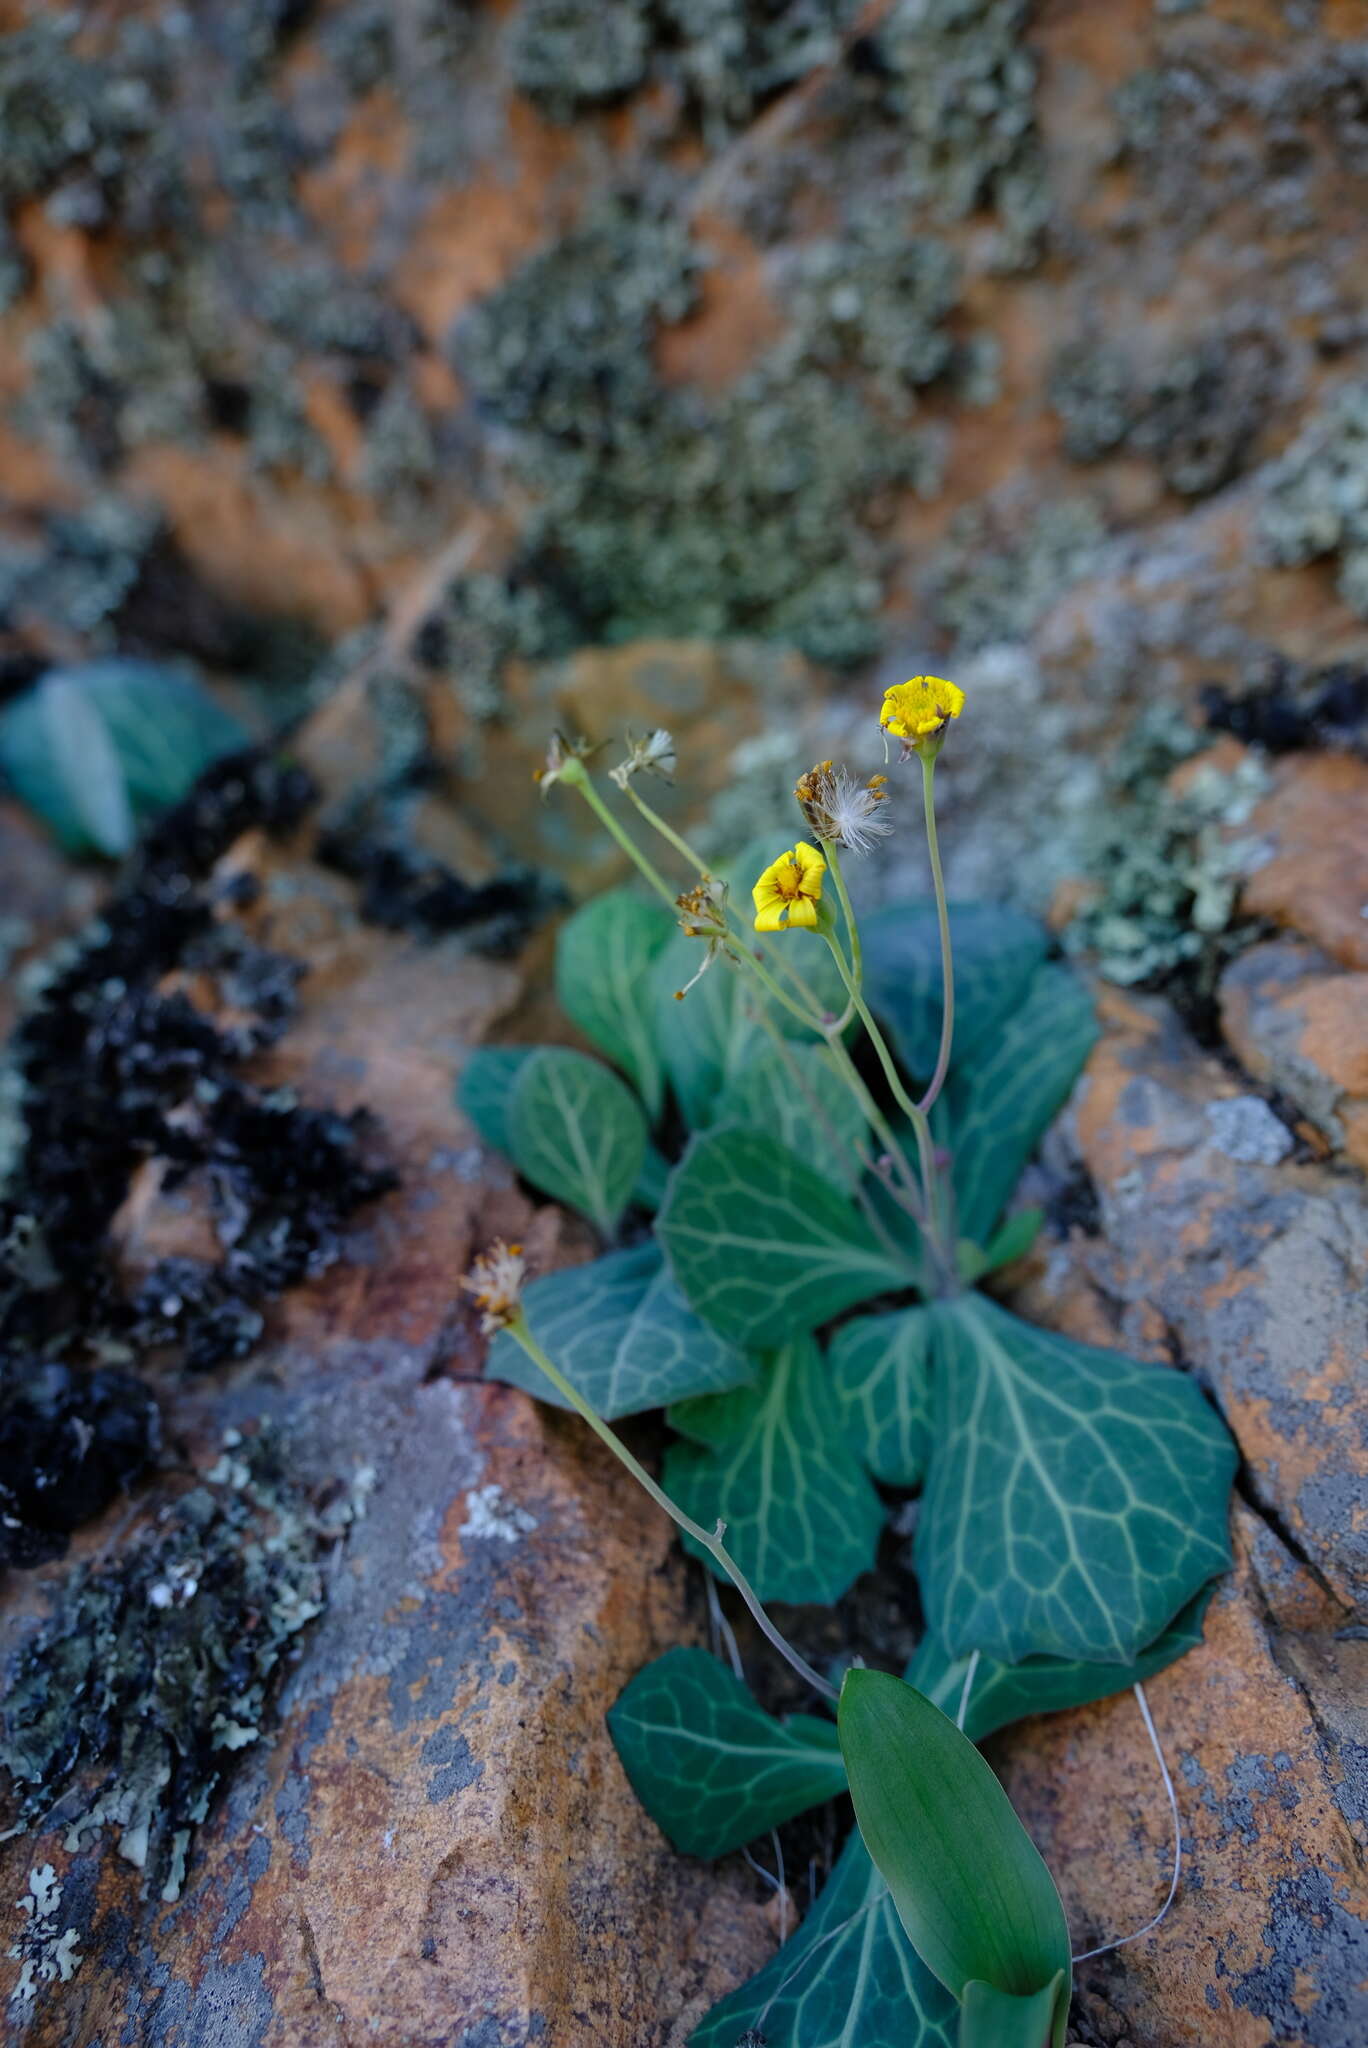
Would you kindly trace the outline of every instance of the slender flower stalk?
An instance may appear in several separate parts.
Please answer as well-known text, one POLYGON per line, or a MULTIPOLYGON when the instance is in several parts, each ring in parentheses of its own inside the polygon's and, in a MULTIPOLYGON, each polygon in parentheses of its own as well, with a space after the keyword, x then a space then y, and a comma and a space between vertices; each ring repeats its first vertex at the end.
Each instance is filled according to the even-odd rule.
POLYGON ((954 1029, 954 983, 952 950, 948 908, 936 827, 934 793, 935 754, 927 753, 921 756, 926 834, 939 926, 943 992, 942 1028, 937 1062, 930 1082, 917 1107, 927 1114, 941 1093, 949 1069, 954 1029))
POLYGON ((532 1335, 522 1309, 502 1325, 528 1356, 652 1499, 686 1533, 710 1553, 731 1580, 766 1638, 804 1681, 822 1697, 834 1703, 838 1696, 836 1689, 814 1669, 786 1639, 770 1619, 745 1576, 724 1545, 725 1524, 721 1523, 710 1533, 676 1505, 569 1380, 562 1374, 532 1335))

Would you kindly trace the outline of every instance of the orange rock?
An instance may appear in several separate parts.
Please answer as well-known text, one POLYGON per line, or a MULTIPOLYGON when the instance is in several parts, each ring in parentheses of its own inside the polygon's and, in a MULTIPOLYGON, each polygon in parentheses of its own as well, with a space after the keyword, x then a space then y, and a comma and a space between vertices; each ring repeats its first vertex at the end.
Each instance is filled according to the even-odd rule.
POLYGON ((1294 757, 1282 766, 1277 787, 1252 815, 1249 831, 1269 837, 1273 857, 1252 876, 1242 892, 1241 907, 1247 915, 1264 917, 1305 934, 1347 967, 1368 970, 1368 771, 1368 762, 1345 755, 1294 757))

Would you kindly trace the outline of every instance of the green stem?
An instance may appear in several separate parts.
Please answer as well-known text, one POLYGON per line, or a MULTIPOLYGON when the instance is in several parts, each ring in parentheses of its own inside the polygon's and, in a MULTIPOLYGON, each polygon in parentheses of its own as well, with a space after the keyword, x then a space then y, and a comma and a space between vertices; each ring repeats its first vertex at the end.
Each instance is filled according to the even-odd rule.
POLYGON ((610 812, 586 771, 581 768, 581 773, 575 776, 563 771, 562 778, 578 789, 587 803, 618 845, 628 856, 649 884, 663 899, 673 914, 677 911, 677 893, 672 890, 649 860, 610 812))
POLYGON ((950 1062, 954 1025, 954 977, 949 916, 936 828, 934 797, 935 756, 922 755, 924 809, 928 849, 938 916, 943 984, 943 1008, 941 1037, 937 1063, 930 1083, 918 1106, 923 1113, 928 1113, 944 1086, 950 1062))
POLYGON ((852 976, 857 988, 862 988, 863 980, 862 949, 858 927, 850 901, 840 861, 837 843, 833 841, 822 841, 823 848, 841 908, 849 941, 852 976))
MULTIPOLYGON (((833 1157, 843 1149, 842 1142, 816 1092, 808 1085, 794 1056, 793 1049, 764 1007, 756 1005, 758 1022, 770 1038, 780 1062, 785 1068, 792 1084, 805 1103, 833 1157)), ((857 1177, 855 1184, 855 1198, 872 1232, 895 1261, 903 1258, 904 1250, 895 1241, 857 1177)), ((878 1119, 877 1107, 868 1096, 856 1072, 857 1099, 868 1120, 871 1110, 878 1119)), ((918 1208, 912 1205, 909 1211, 917 1222, 922 1222, 918 1208)), ((856 1148, 856 1164, 863 1167, 864 1159, 860 1148, 856 1148)), ((902 1200, 896 1189, 891 1189, 895 1199, 902 1200)), ((841 1079, 848 1078, 842 1070, 841 1079)))
POLYGON ((937 1184, 932 1136, 926 1114, 910 1097, 904 1087, 886 1042, 859 991, 854 984, 840 949, 830 934, 826 934, 829 946, 846 987, 877 1056, 892 1094, 912 1125, 918 1151, 928 1238, 933 1254, 946 1275, 954 1273, 954 1248, 942 1245, 937 1225, 937 1184))
POLYGON ((710 871, 697 853, 682 836, 673 829, 637 792, 630 779, 625 786, 625 793, 641 815, 667 842, 681 857, 685 862, 702 877, 710 871))
POLYGON ((783 1637, 766 1613, 750 1585, 721 1540, 725 1525, 720 1522, 711 1534, 676 1505, 569 1380, 557 1369, 530 1331, 522 1312, 507 1326, 509 1334, 652 1499, 686 1533, 711 1554, 732 1581, 764 1635, 801 1678, 823 1697, 835 1703, 838 1693, 783 1637))

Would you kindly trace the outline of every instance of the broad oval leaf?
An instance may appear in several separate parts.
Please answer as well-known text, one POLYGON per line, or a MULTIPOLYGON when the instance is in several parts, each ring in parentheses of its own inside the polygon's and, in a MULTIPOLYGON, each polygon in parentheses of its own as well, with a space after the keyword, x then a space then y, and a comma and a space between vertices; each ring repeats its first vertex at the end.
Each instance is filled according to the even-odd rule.
POLYGON ((759 1706, 743 1682, 713 1655, 696 1648, 676 1647, 653 1661, 633 1678, 608 1713, 608 1726, 621 1762, 642 1805, 678 1851, 707 1858, 720 1857, 813 1806, 844 1793, 846 1778, 835 1723, 802 1713, 780 1721, 759 1706))
POLYGON ((672 936, 673 928, 668 915, 627 891, 611 891, 594 898, 567 921, 558 934, 555 973, 556 994, 567 1016, 633 1083, 653 1122, 660 1114, 664 1079, 658 1041, 654 976, 654 964, 672 936))
POLYGON ((541 1047, 519 1066, 507 1106, 509 1152, 520 1173, 543 1192, 581 1211, 606 1235, 610 1234, 636 1183, 644 1161, 648 1135, 643 1109, 624 1083, 598 1061, 572 1051, 541 1047))
POLYGON ((831 1382, 849 1439, 874 1477, 886 1484, 910 1487, 920 1484, 930 1450, 929 1320, 925 1309, 913 1308, 882 1315, 856 1318, 838 1330, 828 1350, 831 1382))
MULTIPOLYGON (((919 1080, 928 1080, 935 1066, 941 1036, 943 983, 938 918, 933 902, 892 904, 861 920, 867 1002, 886 1028, 904 1068, 919 1080)), ((950 921, 956 1008, 951 1064, 960 1070, 978 1058, 1016 1007, 1048 950, 1049 935, 1036 920, 998 905, 970 903, 950 906, 950 921)))
POLYGON ((829 1177, 852 1191, 864 1171, 858 1149, 867 1141, 867 1126, 858 1102, 819 1046, 787 1045, 782 1053, 767 1042, 722 1089, 709 1120, 717 1127, 732 1124, 770 1134, 799 1156, 818 1157, 829 1177))
POLYGON ((1027 1324, 980 1295, 933 1307, 933 1451, 916 1536, 916 1560, 928 1622, 952 1657, 978 1652, 1009 1664, 1040 1655, 1118 1663, 1133 1661, 1208 1580, 1228 1567, 1227 1501, 1237 1459, 1231 1437, 1190 1377, 1027 1324))
POLYGON ((535 1046, 480 1046, 471 1051, 457 1082, 456 1097, 458 1105, 488 1145, 511 1158, 512 1149, 508 1123, 508 1113, 514 1085, 523 1065, 534 1054, 535 1046))
POLYGON ((682 1290, 696 1311, 727 1337, 748 1349, 767 1349, 877 1294, 914 1284, 915 1273, 875 1245, 852 1204, 821 1175, 769 1136, 730 1127, 695 1138, 672 1177, 657 1222, 657 1233, 682 1290))
MULTIPOLYGON (((658 1248, 650 1242, 532 1280, 524 1292, 524 1307, 532 1334, 580 1393, 608 1420, 694 1397, 718 1393, 753 1382, 757 1366, 693 1314, 668 1273, 658 1248)), ((505 1331, 491 1345, 486 1376, 518 1386, 551 1405, 567 1405, 542 1372, 505 1331)))
POLYGON ((748 2030, 774 2048, 955 2048, 959 2010, 956 2000, 938 1983, 915 1953, 901 1925, 888 1890, 855 1829, 819 1897, 796 1932, 755 1976, 715 2006, 689 2038, 689 2048, 736 2048, 748 2030))
POLYGON ((1007 1725, 1036 1714, 1063 1711, 1113 1696, 1151 1678, 1202 1642, 1203 1618, 1214 1588, 1209 1584, 1194 1597, 1163 1633, 1130 1664, 1111 1664, 1037 1656, 1012 1665, 981 1656, 974 1667, 967 1702, 964 1691, 972 1661, 969 1655, 951 1659, 935 1635, 924 1636, 904 1674, 909 1683, 958 1721, 961 1702, 965 1702, 964 1731, 976 1744, 1007 1725))
POLYGON ((135 826, 125 778, 110 733, 90 698, 65 676, 52 674, 0 713, 0 764, 17 795, 44 820, 65 850, 75 855, 95 851, 115 858, 127 852, 134 841, 135 826))
POLYGON ((747 985, 739 971, 724 959, 716 959, 687 994, 679 995, 703 963, 705 942, 678 931, 663 950, 656 972, 656 1025, 661 1059, 681 1112, 691 1128, 700 1130, 712 1120, 717 1100, 727 1085, 768 1042, 755 1016, 747 985))
POLYGON ((838 1710, 838 1729, 856 1816, 865 1845, 887 1885, 912 1946, 933 1975, 957 1998, 974 1978, 1014 1995, 1032 1995, 1072 1968, 1067 1924, 1053 1879, 1000 1784, 973 1744, 940 1709, 904 1681, 884 1672, 853 1668, 844 1679, 838 1710))
POLYGON ((209 763, 247 744, 247 730, 192 678, 150 662, 114 656, 51 671, 0 713, 0 763, 20 797, 40 814, 69 852, 126 853, 140 823, 181 798, 209 763))
POLYGON ((984 1245, 1046 1129, 1068 1098, 1097 1037, 1096 1011, 1086 986, 1070 968, 1048 963, 1036 972, 1011 1016, 1001 1023, 992 1041, 966 1069, 957 1062, 948 1093, 948 1116, 959 1229, 964 1237, 984 1245))
MULTIPOLYGON (((673 1443, 666 1452, 663 1484, 679 1505, 704 1527, 726 1523, 725 1543, 761 1599, 830 1603, 873 1563, 884 1516, 883 1505, 845 1437, 823 1361, 814 1341, 805 1335, 778 1351, 763 1367, 758 1385, 671 1408, 669 1422, 692 1441, 673 1443)), ((725 1573, 687 1536, 684 1544, 705 1559, 725 1584, 725 1573)))

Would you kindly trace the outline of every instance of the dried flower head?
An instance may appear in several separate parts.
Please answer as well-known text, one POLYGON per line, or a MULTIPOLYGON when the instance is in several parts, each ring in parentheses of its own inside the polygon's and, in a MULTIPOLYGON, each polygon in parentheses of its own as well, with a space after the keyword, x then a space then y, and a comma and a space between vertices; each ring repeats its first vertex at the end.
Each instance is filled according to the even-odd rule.
POLYGON ((758 931, 769 932, 795 928, 815 929, 818 925, 823 881, 827 863, 817 850, 804 842, 799 842, 762 872, 752 890, 756 914, 753 927, 758 931))
POLYGON ((892 831, 891 821, 881 814, 879 807, 887 801, 886 776, 876 775, 864 783, 857 782, 844 766, 838 767, 826 760, 804 774, 796 784, 795 795, 810 828, 818 841, 833 842, 859 855, 870 851, 877 839, 892 831))
POLYGON ((694 973, 683 987, 675 991, 676 1000, 682 1000, 712 964, 720 952, 725 951, 728 936, 727 911, 728 886, 723 880, 706 874, 699 883, 676 899, 680 927, 687 936, 705 940, 705 955, 694 973))
POLYGON ((583 736, 572 742, 558 730, 551 735, 544 765, 534 771, 534 779, 538 784, 543 798, 555 783, 561 780, 583 781, 584 775, 582 764, 596 749, 583 736))
POLYGON ((628 756, 610 772, 611 779, 624 791, 634 774, 643 773, 658 776, 667 782, 672 782, 676 765, 676 750, 673 736, 664 728, 658 728, 638 740, 629 730, 626 737, 628 756))
POLYGON ((933 754, 938 751, 949 722, 960 715, 965 702, 964 692, 953 683, 941 678, 922 675, 891 687, 885 693, 880 718, 881 731, 902 739, 904 760, 913 751, 933 754))
POLYGON ((492 1335, 514 1322, 521 1312, 521 1297, 526 1274, 526 1264, 521 1245, 495 1240, 488 1250, 477 1257, 460 1283, 462 1289, 471 1294, 482 1312, 481 1327, 485 1334, 492 1335))

